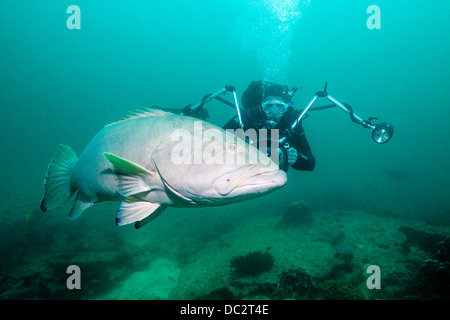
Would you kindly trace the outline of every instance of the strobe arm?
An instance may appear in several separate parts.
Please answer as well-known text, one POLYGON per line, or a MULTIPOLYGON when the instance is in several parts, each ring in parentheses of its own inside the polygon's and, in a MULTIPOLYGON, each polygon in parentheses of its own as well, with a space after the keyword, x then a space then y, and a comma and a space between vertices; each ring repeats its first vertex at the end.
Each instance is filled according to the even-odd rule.
MULTIPOLYGON (((372 120, 377 120, 377 118, 372 117, 367 120, 365 120, 353 112, 352 107, 348 104, 344 104, 340 102, 327 93, 327 83, 326 81, 323 91, 318 91, 314 97, 308 105, 301 113, 294 123, 291 126, 289 130, 293 131, 297 125, 303 118, 306 113, 311 107, 319 97, 328 99, 330 101, 341 109, 349 114, 351 119, 354 123, 359 124, 365 128, 372 129, 372 137, 374 141, 380 144, 383 144, 387 142, 392 138, 393 132, 393 126, 388 123, 384 123, 376 124, 372 123, 372 120)), ((287 139, 287 137, 280 139, 280 143, 284 143, 287 139)))
POLYGON ((383 144, 389 142, 393 135, 394 129, 392 125, 388 123, 383 123, 375 124, 371 121, 379 119, 375 117, 370 117, 369 119, 365 120, 353 112, 352 108, 349 104, 345 104, 341 103, 329 95, 325 97, 350 115, 351 120, 355 123, 359 124, 368 129, 372 129, 372 137, 375 142, 379 144, 383 144))
POLYGON ((225 87, 212 94, 208 94, 204 96, 201 102, 193 106, 188 106, 183 110, 183 114, 191 116, 198 117, 204 119, 202 115, 207 114, 206 109, 203 109, 204 104, 211 101, 211 100, 216 99, 236 109, 240 126, 244 130, 244 125, 242 120, 240 107, 239 106, 235 87, 230 85, 226 85, 225 87), (227 92, 232 92, 233 96, 233 103, 230 102, 220 97, 220 95, 224 94, 227 92))
MULTIPOLYGON (((203 97, 202 101, 197 104, 193 106, 189 105, 184 108, 183 113, 185 115, 196 117, 203 119, 204 119, 203 115, 204 115, 203 108, 204 104, 208 102, 222 94, 226 93, 227 89, 225 87, 212 94, 208 94, 203 97)), ((207 110, 206 113, 207 115, 207 110)))
POLYGON ((361 118, 361 117, 354 113, 352 108, 349 104, 343 103, 341 103, 329 95, 325 97, 346 112, 349 113, 351 119, 354 123, 362 125, 365 128, 369 128, 373 129, 374 125, 370 123, 370 120, 365 120, 361 118))

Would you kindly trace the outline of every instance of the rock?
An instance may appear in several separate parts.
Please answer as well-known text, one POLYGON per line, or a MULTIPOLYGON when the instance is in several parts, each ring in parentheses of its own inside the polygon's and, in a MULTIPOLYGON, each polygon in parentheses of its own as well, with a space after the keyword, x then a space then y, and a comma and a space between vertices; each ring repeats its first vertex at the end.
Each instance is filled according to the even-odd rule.
POLYGON ((231 267, 234 273, 238 275, 256 275, 263 272, 270 270, 273 266, 274 260, 273 256, 268 252, 255 251, 247 254, 248 255, 235 257, 231 261, 231 267))
POLYGON ((290 203, 286 206, 285 212, 279 224, 284 227, 289 226, 296 226, 308 224, 313 222, 314 220, 310 212, 310 204, 304 201, 298 201, 290 203))

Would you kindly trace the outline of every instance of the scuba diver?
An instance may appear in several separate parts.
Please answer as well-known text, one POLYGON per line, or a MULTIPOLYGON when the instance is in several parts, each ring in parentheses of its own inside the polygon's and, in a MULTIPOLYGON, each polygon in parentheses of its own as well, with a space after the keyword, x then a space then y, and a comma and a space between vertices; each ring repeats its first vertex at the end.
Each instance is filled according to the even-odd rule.
MULTIPOLYGON (((300 122, 294 130, 290 130, 291 124, 299 117, 301 110, 294 110, 292 99, 296 92, 297 88, 290 89, 286 86, 281 85, 265 81, 252 81, 243 95, 242 100, 244 130, 250 129, 254 129, 258 132, 261 130, 267 130, 267 137, 271 136, 271 130, 279 130, 279 137, 289 135, 289 146, 286 150, 287 156, 287 163, 294 169, 299 170, 312 171, 315 167, 315 159, 312 153, 303 128, 300 122)), ((230 129, 235 130, 240 128, 238 116, 236 116, 223 126, 224 129, 230 129)))
POLYGON ((354 112, 352 107, 347 103, 341 103, 327 92, 327 81, 322 91, 318 91, 306 107, 300 110, 294 109, 292 99, 298 88, 293 88, 261 80, 251 82, 242 96, 242 110, 239 105, 235 87, 228 85, 213 94, 208 94, 203 97, 202 101, 193 106, 189 105, 181 109, 166 109, 167 111, 206 120, 209 116, 208 112, 204 105, 211 100, 216 99, 235 109, 238 114, 224 125, 223 129, 232 131, 236 135, 251 144, 257 142, 256 147, 261 151, 274 160, 282 170, 287 171, 290 166, 297 170, 313 171, 315 167, 315 160, 305 134, 302 124, 302 120, 309 116, 307 112, 337 107, 349 114, 352 122, 372 131, 372 140, 378 144, 384 144, 390 141, 394 132, 393 126, 388 122, 374 123, 377 117, 362 118, 354 112), (320 97, 329 100, 333 104, 311 107, 320 97), (227 92, 231 92, 233 96, 233 103, 221 97, 227 92), (277 150, 280 157, 273 153, 272 150, 277 150), (247 135, 248 130, 251 134, 247 135))

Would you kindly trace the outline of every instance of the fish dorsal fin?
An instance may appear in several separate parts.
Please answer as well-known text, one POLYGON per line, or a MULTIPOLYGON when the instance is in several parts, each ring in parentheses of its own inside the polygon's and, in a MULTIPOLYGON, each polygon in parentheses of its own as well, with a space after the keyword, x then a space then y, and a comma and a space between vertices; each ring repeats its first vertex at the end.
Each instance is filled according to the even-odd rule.
POLYGON ((129 115, 122 119, 116 121, 108 122, 106 126, 112 125, 121 122, 133 119, 150 117, 168 115, 172 113, 170 113, 159 109, 151 108, 147 108, 143 110, 138 110, 129 115))
POLYGON ((111 164, 117 177, 118 181, 118 186, 117 184, 118 192, 124 197, 129 197, 136 194, 143 192, 147 192, 151 191, 151 187, 148 181, 154 176, 154 172, 150 171, 143 167, 137 164, 123 158, 117 156, 111 153, 104 152, 104 156, 111 164))

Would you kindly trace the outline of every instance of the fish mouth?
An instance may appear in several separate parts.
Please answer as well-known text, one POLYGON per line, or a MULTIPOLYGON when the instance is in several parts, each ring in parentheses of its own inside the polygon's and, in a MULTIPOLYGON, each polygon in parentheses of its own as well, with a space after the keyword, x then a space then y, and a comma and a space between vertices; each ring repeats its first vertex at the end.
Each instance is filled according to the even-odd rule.
POLYGON ((285 184, 287 180, 286 173, 278 168, 276 165, 271 166, 251 165, 247 165, 231 171, 217 178, 213 184, 213 188, 222 196, 227 196, 233 194, 234 196, 243 195, 260 194, 280 188, 285 184))
POLYGON ((278 187, 282 187, 287 182, 287 178, 286 173, 282 170, 276 170, 278 171, 261 173, 253 176, 245 180, 244 182, 237 186, 237 188, 247 187, 252 186, 264 186, 271 189, 278 187))

